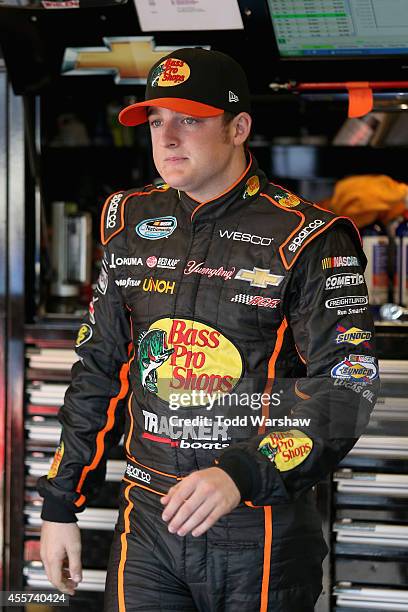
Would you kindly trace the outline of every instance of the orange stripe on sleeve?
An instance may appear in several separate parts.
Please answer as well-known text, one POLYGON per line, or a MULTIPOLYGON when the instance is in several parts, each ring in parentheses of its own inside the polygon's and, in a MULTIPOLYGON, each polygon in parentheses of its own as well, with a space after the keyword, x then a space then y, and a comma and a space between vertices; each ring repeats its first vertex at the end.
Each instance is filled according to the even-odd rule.
POLYGON ((296 381, 295 386, 295 392, 298 397, 304 400, 312 399, 311 398, 311 396, 301 391, 300 390, 298 387, 298 381, 296 381))
POLYGON ((127 554, 127 536, 130 531, 130 513, 133 507, 133 502, 130 501, 129 496, 129 492, 135 485, 135 483, 130 483, 127 487, 124 494, 128 504, 124 512, 124 523, 125 527, 124 531, 121 535, 121 555, 118 570, 118 600, 119 612, 126 612, 126 607, 124 589, 124 571, 127 554))
MULTIPOLYGON (((130 395, 128 402, 128 411, 130 419, 130 423, 129 432, 126 441, 125 447, 128 455, 131 455, 130 448, 130 444, 133 432, 134 424, 133 416, 131 406, 132 396, 133 398, 133 391, 130 395)), ((129 362, 129 371, 132 362, 135 358, 135 348, 132 356, 129 362)), ((133 325, 132 327, 132 339, 133 337, 133 325)))
POLYGON ((300 360, 301 360, 304 365, 307 365, 307 361, 306 360, 301 354, 299 350, 299 349, 295 343, 295 347, 300 360))
POLYGON ((271 552, 272 548, 272 506, 265 506, 264 509, 265 529, 264 542, 264 554, 263 573, 262 582, 261 599, 260 612, 268 612, 268 606, 269 585, 270 575, 271 552))
POLYGON ((125 221, 124 217, 125 211, 125 205, 132 196, 145 196, 149 195, 154 192, 161 192, 162 190, 154 188, 147 192, 135 192, 128 194, 121 204, 121 224, 119 228, 115 232, 111 234, 108 239, 105 239, 104 230, 105 211, 107 207, 111 200, 112 196, 122 192, 118 192, 111 194, 104 204, 100 221, 101 243, 105 246, 110 240, 124 229, 125 225, 125 221))
MULTIPOLYGON (((284 335, 288 325, 286 318, 284 318, 277 332, 277 337, 274 350, 269 360, 268 367, 268 379, 263 393, 270 396, 275 381, 276 367, 276 362, 282 348, 284 335)), ((265 419, 269 417, 269 412, 270 402, 262 399, 262 423, 258 429, 258 433, 261 434, 265 433, 265 419)))
MULTIPOLYGON (((104 442, 106 433, 111 430, 114 424, 115 412, 119 401, 125 397, 128 391, 128 374, 129 366, 127 363, 122 365, 120 370, 119 377, 121 384, 120 390, 118 394, 110 400, 107 413, 107 419, 104 428, 98 432, 96 439, 96 452, 91 464, 84 467, 78 484, 76 489, 76 493, 80 493, 85 480, 89 472, 95 469, 98 465, 103 455, 105 448, 104 442)), ((75 502, 75 506, 80 506, 85 499, 83 495, 75 502)))

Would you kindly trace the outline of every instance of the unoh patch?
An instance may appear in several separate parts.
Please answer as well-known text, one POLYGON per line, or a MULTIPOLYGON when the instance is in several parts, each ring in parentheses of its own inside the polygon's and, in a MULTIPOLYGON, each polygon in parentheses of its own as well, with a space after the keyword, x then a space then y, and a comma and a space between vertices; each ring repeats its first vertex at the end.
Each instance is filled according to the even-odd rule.
POLYGON ((161 217, 146 219, 140 222, 135 228, 136 233, 142 238, 150 240, 157 240, 163 238, 168 238, 173 233, 177 226, 177 219, 171 215, 167 217, 161 217))
POLYGON ((89 341, 92 336, 93 332, 92 327, 88 324, 82 324, 78 332, 78 333, 75 346, 78 348, 79 347, 88 341, 89 341))
POLYGON ((283 432, 271 432, 259 444, 258 449, 263 455, 273 463, 279 471, 287 471, 296 467, 304 461, 310 453, 313 447, 313 441, 302 432, 296 429, 283 432))
POLYGON ((64 442, 62 441, 56 450, 54 456, 51 466, 47 475, 48 480, 49 479, 53 478, 57 475, 60 464, 64 454, 64 442))

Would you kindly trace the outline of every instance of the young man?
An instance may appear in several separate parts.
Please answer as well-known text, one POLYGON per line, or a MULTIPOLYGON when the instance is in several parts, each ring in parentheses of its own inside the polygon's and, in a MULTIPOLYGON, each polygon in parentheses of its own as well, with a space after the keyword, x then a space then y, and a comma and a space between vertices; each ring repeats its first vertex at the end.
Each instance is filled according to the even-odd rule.
POLYGON ((105 612, 159 610, 311 612, 321 590, 321 564, 326 552, 312 486, 332 471, 357 440, 374 405, 378 374, 373 349, 373 327, 363 275, 365 260, 357 230, 350 221, 310 204, 269 181, 245 146, 251 126, 248 84, 241 68, 232 58, 215 51, 182 48, 159 61, 149 73, 145 102, 128 106, 118 116, 124 125, 137 125, 149 120, 155 165, 165 184, 114 194, 106 201, 101 220, 101 238, 105 253, 91 313, 80 329, 76 345, 80 360, 73 368, 73 378, 60 413, 62 439, 48 477, 41 477, 38 488, 43 497, 42 557, 51 583, 70 594, 81 577, 80 540, 75 513, 84 510, 89 494, 103 481, 107 450, 120 439, 123 418, 126 422, 124 444, 128 462, 120 491, 120 512, 111 552, 106 589, 105 612), (64 555, 68 556, 71 580, 61 574, 64 555))

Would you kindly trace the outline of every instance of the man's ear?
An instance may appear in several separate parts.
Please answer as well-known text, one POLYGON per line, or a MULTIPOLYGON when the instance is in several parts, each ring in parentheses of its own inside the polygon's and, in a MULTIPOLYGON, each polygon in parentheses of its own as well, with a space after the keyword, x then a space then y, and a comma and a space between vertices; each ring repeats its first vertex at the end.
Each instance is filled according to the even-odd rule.
POLYGON ((250 115, 246 112, 242 112, 234 118, 234 132, 233 136, 234 144, 238 146, 245 143, 248 138, 250 134, 252 123, 252 119, 250 115))

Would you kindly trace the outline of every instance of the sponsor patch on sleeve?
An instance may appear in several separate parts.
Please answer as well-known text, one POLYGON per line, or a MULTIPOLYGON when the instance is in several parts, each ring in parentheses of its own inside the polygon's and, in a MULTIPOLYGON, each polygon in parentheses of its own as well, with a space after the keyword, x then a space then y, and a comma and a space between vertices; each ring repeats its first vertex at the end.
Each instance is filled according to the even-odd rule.
POLYGON ((378 377, 378 369, 375 358, 371 356, 365 355, 350 354, 349 357, 334 366, 331 371, 331 376, 335 378, 353 381, 369 382, 378 377))
POLYGON ((125 192, 120 192, 112 195, 105 202, 101 218, 101 240, 103 245, 106 245, 113 236, 123 230, 124 226, 124 214, 123 205, 125 201, 125 192))
POLYGON ((97 289, 100 294, 105 295, 108 287, 109 278, 108 273, 108 265, 106 255, 102 258, 101 267, 99 275, 97 282, 97 289))
POLYGON ((271 432, 262 440, 258 447, 259 452, 275 465, 279 471, 288 471, 295 468, 305 460, 310 453, 313 447, 313 441, 302 432, 294 429, 295 430, 271 432))
POLYGON ((87 342, 92 337, 93 331, 90 325, 88 324, 82 324, 79 330, 77 337, 75 346, 77 348, 81 346, 87 342))
POLYGON ((47 476, 48 479, 54 478, 57 475, 60 464, 64 454, 64 442, 62 441, 56 450, 54 456, 52 463, 47 476))

